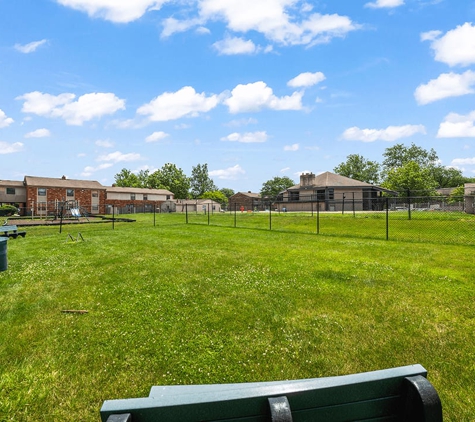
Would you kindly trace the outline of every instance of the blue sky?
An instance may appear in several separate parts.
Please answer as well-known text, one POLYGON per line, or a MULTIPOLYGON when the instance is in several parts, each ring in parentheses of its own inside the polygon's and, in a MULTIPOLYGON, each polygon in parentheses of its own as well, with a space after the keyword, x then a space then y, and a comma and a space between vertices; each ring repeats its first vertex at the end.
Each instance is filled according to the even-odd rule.
POLYGON ((475 0, 337 0, 331 1, 257 0, 0 0, 0 180, 22 180, 24 175, 95 180, 109 186, 123 167, 136 172, 147 169, 152 172, 167 163, 174 163, 190 176, 192 167, 205 162, 217 187, 258 192, 264 182, 276 176, 287 176, 298 182, 300 172, 329 172, 353 153, 382 163, 384 150, 398 143, 436 149, 442 165, 460 168, 467 177, 475 177, 475 0))

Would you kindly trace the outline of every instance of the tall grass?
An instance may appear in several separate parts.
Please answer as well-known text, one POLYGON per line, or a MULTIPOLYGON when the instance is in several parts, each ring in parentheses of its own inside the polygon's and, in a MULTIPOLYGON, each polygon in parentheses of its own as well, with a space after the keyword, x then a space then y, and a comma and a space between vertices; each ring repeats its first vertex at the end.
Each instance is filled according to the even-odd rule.
POLYGON ((98 224, 62 227, 31 227, 26 237, 8 241, 8 270, 0 273, 0 420, 5 421, 98 421, 100 405, 104 399, 147 396, 151 385, 261 381, 338 375, 416 363, 424 365, 443 402, 445 421, 472 421, 475 410, 473 383, 475 376, 475 328, 473 247, 320 236, 302 233, 183 224, 183 216, 157 215, 155 227, 151 215, 143 215, 134 223, 98 224), (75 239, 79 230, 85 240, 72 241, 68 233, 75 239), (61 311, 86 309, 87 313, 65 313, 61 311))

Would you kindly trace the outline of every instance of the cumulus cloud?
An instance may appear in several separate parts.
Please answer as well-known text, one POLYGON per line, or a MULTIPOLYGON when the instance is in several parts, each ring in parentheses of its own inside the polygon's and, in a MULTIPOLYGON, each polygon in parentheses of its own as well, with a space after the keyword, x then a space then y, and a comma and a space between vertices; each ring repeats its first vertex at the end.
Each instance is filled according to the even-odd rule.
POLYGON ((125 154, 119 151, 118 151, 104 155, 98 157, 97 161, 102 162, 110 162, 114 163, 125 162, 137 161, 142 159, 141 155, 138 153, 131 153, 125 154))
POLYGON ((321 72, 317 72, 313 73, 309 72, 305 72, 288 81, 287 85, 291 87, 297 88, 302 87, 309 87, 317 84, 321 82, 326 79, 325 75, 321 72))
POLYGON ((25 138, 40 138, 47 137, 51 136, 51 132, 47 129, 43 128, 30 132, 26 134, 25 133, 25 138))
POLYGON ((284 151, 298 151, 300 148, 299 144, 297 143, 294 144, 286 146, 284 146, 284 151))
POLYGON ((145 141, 148 143, 157 142, 166 138, 170 135, 162 131, 158 131, 154 132, 145 138, 145 141))
POLYGON ((95 146, 96 145, 103 148, 110 148, 114 146, 113 142, 112 142, 109 140, 98 140, 95 142, 95 146))
POLYGON ((106 169, 111 167, 114 165, 111 163, 104 163, 97 166, 96 167, 90 166, 86 166, 81 174, 82 177, 88 177, 92 175, 94 173, 98 171, 106 169))
POLYGON ((312 9, 306 2, 291 0, 266 0, 265 2, 252 0, 203 0, 198 3, 199 10, 197 17, 183 21, 181 25, 177 20, 167 20, 162 35, 169 36, 176 32, 188 29, 196 25, 203 25, 210 21, 221 21, 225 23, 228 31, 239 33, 257 32, 263 35, 272 42, 284 45, 311 45, 330 42, 334 37, 345 37, 349 32, 360 29, 360 25, 352 22, 350 18, 336 14, 329 14, 323 15, 316 13, 310 13, 312 9), (298 7, 299 2, 303 7, 298 7))
POLYGON ((213 44, 213 47, 217 50, 219 54, 224 55, 252 54, 257 53, 260 49, 254 43, 252 40, 246 40, 242 38, 238 37, 226 37, 226 38, 213 44))
POLYGON ((259 82, 251 83, 245 85, 241 84, 237 85, 231 92, 231 96, 223 102, 227 105, 231 113, 253 112, 266 108, 274 110, 300 110, 303 108, 301 99, 302 100, 303 93, 295 92, 290 96, 278 97, 273 94, 273 90, 260 80, 259 82))
POLYGON ((473 88, 475 84, 475 72, 469 70, 460 75, 452 72, 440 75, 437 79, 433 79, 426 84, 421 85, 416 88, 414 95, 417 103, 423 105, 439 100, 450 97, 463 96, 461 95, 471 94, 475 92, 473 88))
POLYGON ((162 5, 170 0, 82 0, 56 0, 59 4, 87 13, 90 17, 99 18, 119 23, 127 23, 138 19, 144 15, 147 11, 160 9, 162 5))
POLYGON ((0 128, 3 128, 7 127, 15 121, 11 118, 7 117, 4 111, 0 109, 0 128))
POLYGON ((474 165, 475 165, 475 157, 471 158, 459 158, 452 160, 451 165, 454 166, 474 165))
POLYGON ((458 26, 454 29, 449 31, 441 37, 441 31, 432 31, 421 34, 421 40, 427 40, 431 41, 431 47, 435 54, 435 60, 445 63, 452 67, 458 65, 463 66, 467 66, 475 63, 475 25, 468 23, 458 26))
POLYGON ((209 175, 212 177, 219 179, 226 180, 234 180, 238 179, 243 175, 246 173, 241 167, 241 166, 237 164, 236 166, 230 167, 226 169, 217 170, 209 171, 209 175))
POLYGON ((184 117, 195 117, 202 113, 208 112, 219 104, 219 97, 215 95, 206 96, 205 93, 198 94, 193 87, 187 86, 175 92, 167 92, 158 96, 149 103, 142 106, 136 111, 139 114, 147 116, 150 121, 164 121, 175 120, 184 117))
POLYGON ((31 42, 27 44, 23 45, 19 44, 18 43, 14 45, 14 48, 22 53, 26 54, 31 53, 35 51, 41 46, 47 43, 47 39, 43 39, 43 40, 31 42))
POLYGON ((23 150, 23 148, 24 144, 19 142, 10 144, 6 142, 0 141, 0 154, 7 154, 19 152, 23 150))
POLYGON ((64 93, 56 96, 35 91, 16 98, 24 101, 22 112, 29 113, 51 118, 61 118, 65 120, 68 125, 81 125, 87 121, 117 112, 118 110, 125 109, 125 100, 120 99, 111 93, 91 93, 80 96, 75 102, 76 95, 69 93, 64 93))
POLYGON ((262 143, 267 141, 268 137, 267 133, 264 131, 258 131, 254 132, 238 133, 236 132, 220 139, 223 141, 237 142, 244 143, 262 143))
POLYGON ((374 2, 369 2, 365 4, 365 7, 372 8, 393 8, 398 7, 404 5, 404 0, 377 0, 374 2))
POLYGON ((437 135, 438 138, 460 138, 475 137, 475 110, 467 115, 462 115, 455 113, 451 113, 446 116, 444 120, 440 125, 437 135))
POLYGON ((342 138, 346 140, 368 142, 374 142, 379 140, 384 141, 395 141, 399 139, 412 136, 417 133, 426 134, 426 128, 422 125, 405 125, 401 126, 389 126, 384 129, 361 129, 357 127, 352 127, 344 131, 342 138))

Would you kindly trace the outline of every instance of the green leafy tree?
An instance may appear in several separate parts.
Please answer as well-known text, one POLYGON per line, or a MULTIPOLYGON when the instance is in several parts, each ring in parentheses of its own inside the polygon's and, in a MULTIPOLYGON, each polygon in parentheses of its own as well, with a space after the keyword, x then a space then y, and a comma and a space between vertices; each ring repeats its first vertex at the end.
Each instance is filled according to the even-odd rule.
POLYGON ((270 198, 274 198, 278 196, 281 192, 295 185, 295 182, 287 176, 279 177, 277 176, 265 182, 262 186, 260 193, 262 198, 266 197, 270 198))
POLYGON ((464 185, 460 185, 453 190, 449 196, 448 201, 448 203, 453 203, 460 202, 464 200, 465 190, 464 185))
POLYGON ((364 182, 378 184, 380 179, 380 164, 376 162, 368 160, 357 154, 352 154, 347 157, 347 160, 334 168, 334 172, 340 175, 364 182))
POLYGON ((410 161, 401 166, 395 167, 389 170, 382 186, 390 190, 397 191, 400 197, 415 196, 430 196, 436 194, 437 182, 433 179, 430 168, 424 167, 414 161, 410 161))
POLYGON ((222 188, 218 190, 225 195, 227 199, 228 199, 235 194, 235 191, 233 189, 227 188, 222 188))
POLYGON ((119 173, 114 176, 115 181, 115 185, 119 187, 142 187, 140 183, 140 181, 136 174, 135 174, 131 171, 127 169, 123 168, 119 173))
POLYGON ((432 168, 432 175, 434 179, 437 183, 439 188, 447 188, 456 187, 461 185, 466 182, 466 178, 465 178, 460 170, 454 168, 450 168, 438 165, 432 168))
POLYGON ((397 144, 392 147, 386 149, 383 155, 385 157, 382 164, 386 174, 391 169, 402 167, 409 162, 415 162, 422 168, 431 168, 437 166, 438 156, 434 149, 428 151, 412 143, 410 147, 408 147, 402 144, 397 144))
POLYGON ((206 192, 200 196, 200 199, 210 199, 215 201, 219 203, 223 206, 226 207, 228 203, 228 198, 219 190, 214 190, 216 191, 212 191, 206 192))
POLYGON ((192 168, 192 173, 190 178, 191 192, 191 196, 194 198, 198 198, 202 196, 206 192, 214 191, 218 190, 213 181, 209 176, 208 170, 208 166, 205 162, 205 164, 199 164, 192 168))
POLYGON ((173 192, 175 199, 185 199, 189 197, 190 181, 181 168, 179 168, 174 164, 166 163, 162 168, 149 175, 150 187, 158 189, 166 189, 173 192))

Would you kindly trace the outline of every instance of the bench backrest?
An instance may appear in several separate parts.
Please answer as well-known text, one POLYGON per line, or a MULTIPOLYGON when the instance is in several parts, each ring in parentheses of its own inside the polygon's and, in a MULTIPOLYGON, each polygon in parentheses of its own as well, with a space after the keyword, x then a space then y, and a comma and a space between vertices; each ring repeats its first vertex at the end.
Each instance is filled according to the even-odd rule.
POLYGON ((0 232, 6 232, 13 231, 17 231, 18 229, 16 225, 2 225, 4 226, 0 226, 0 232))
POLYGON ((435 390, 426 378, 427 372, 420 364, 403 367, 365 373, 334 377, 297 380, 254 383, 181 386, 153 386, 149 397, 143 398, 105 401, 100 412, 102 421, 160 422, 237 421, 243 422, 274 421, 286 422, 321 421, 329 422, 336 421, 411 421, 442 422, 442 411, 439 398, 435 390))

